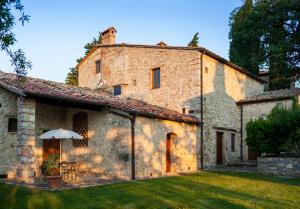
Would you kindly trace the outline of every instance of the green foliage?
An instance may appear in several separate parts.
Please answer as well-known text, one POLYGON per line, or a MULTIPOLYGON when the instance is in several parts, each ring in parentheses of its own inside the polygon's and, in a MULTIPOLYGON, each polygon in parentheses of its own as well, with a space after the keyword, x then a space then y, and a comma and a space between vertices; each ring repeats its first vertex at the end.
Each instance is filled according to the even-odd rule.
POLYGON ((260 47, 259 38, 257 35, 257 28, 253 28, 252 25, 253 24, 252 19, 250 16, 253 11, 253 0, 245 0, 243 5, 241 7, 237 8, 231 13, 230 20, 230 31, 229 36, 230 42, 229 57, 231 61, 239 65, 253 73, 258 75, 259 69, 259 65, 261 61, 260 57, 262 56, 260 47))
POLYGON ((278 154, 282 151, 288 151, 285 149, 293 150, 299 153, 300 134, 300 111, 299 107, 295 107, 288 109, 276 106, 272 111, 267 117, 266 119, 262 119, 262 118, 249 122, 246 127, 247 135, 246 141, 247 145, 259 153, 269 153, 278 154))
POLYGON ((16 73, 21 76, 25 76, 27 72, 27 69, 31 69, 32 65, 31 62, 26 59, 24 52, 20 49, 13 51, 11 48, 15 43, 17 41, 13 32, 13 26, 16 24, 15 19, 15 12, 19 12, 20 17, 19 20, 23 26, 29 20, 29 16, 24 14, 24 8, 20 0, 0 0, 0 50, 6 52, 11 59, 11 65, 13 66, 16 73))
POLYGON ((199 33, 197 32, 193 37, 193 39, 189 42, 188 47, 198 47, 199 41, 199 36, 198 38, 199 33))
MULTIPOLYGON (((69 71, 65 80, 66 84, 71 85, 79 86, 78 85, 78 69, 74 68, 69 68, 70 71, 69 71)), ((85 56, 89 54, 94 47, 96 47, 97 44, 101 44, 102 41, 101 32, 97 39, 94 37, 92 41, 84 45, 85 52, 85 56)), ((83 58, 81 57, 76 60, 77 64, 81 62, 83 58)))
POLYGON ((252 0, 245 0, 243 5, 232 12, 230 20, 230 31, 229 35, 230 43, 230 60, 250 71, 257 74, 260 68, 265 68, 269 70, 270 74, 270 89, 277 89, 284 88, 289 86, 289 81, 287 77, 300 70, 300 11, 300 5, 298 0, 257 0, 254 5, 252 0))
POLYGON ((71 70, 68 73, 66 78, 65 81, 66 84, 71 85, 78 86, 78 69, 74 68, 69 68, 71 70))
POLYGON ((272 147, 269 147, 269 139, 268 134, 269 128, 268 130, 268 125, 267 121, 261 118, 255 121, 251 121, 247 124, 246 128, 247 136, 246 141, 248 146, 252 148, 258 153, 266 152, 269 153, 274 151, 269 149, 272 149, 272 147))
POLYGON ((55 154, 50 154, 47 159, 43 161, 42 166, 41 164, 41 169, 44 174, 51 176, 59 175, 59 155, 55 154))

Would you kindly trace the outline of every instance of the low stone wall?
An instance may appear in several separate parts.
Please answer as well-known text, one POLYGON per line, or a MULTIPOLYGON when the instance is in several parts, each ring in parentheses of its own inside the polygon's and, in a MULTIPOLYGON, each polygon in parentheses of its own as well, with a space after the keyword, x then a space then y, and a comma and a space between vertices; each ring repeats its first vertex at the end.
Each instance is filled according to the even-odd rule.
POLYGON ((262 158, 258 158, 258 172, 260 173, 267 174, 271 174, 281 176, 300 177, 300 158, 294 157, 260 157, 262 158))

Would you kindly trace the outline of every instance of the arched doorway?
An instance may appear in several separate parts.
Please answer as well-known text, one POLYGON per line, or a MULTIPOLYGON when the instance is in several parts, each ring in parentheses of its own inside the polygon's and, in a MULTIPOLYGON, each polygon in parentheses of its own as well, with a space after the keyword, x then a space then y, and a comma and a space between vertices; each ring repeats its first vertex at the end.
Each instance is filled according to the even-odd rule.
POLYGON ((166 144, 166 171, 167 173, 171 172, 172 162, 172 142, 174 142, 174 139, 177 137, 176 134, 172 133, 168 133, 167 135, 166 144))

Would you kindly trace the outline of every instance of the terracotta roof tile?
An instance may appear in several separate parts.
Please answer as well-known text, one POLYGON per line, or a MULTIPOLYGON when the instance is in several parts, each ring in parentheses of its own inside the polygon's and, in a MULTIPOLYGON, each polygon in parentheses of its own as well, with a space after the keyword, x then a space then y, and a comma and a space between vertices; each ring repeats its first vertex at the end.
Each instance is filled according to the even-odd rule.
POLYGON ((200 124, 200 120, 193 116, 186 115, 164 108, 146 103, 138 100, 116 97, 109 93, 104 91, 96 90, 68 85, 52 81, 28 77, 23 81, 14 74, 6 73, 0 71, 0 86, 6 89, 22 96, 48 98, 56 99, 62 101, 68 101, 95 106, 105 106, 125 111, 129 113, 150 117, 151 117, 189 123, 200 124))
POLYGON ((251 96, 237 102, 237 104, 253 103, 270 101, 287 99, 292 98, 298 95, 300 95, 300 89, 296 88, 294 89, 284 89, 271 91, 267 91, 262 93, 251 96))

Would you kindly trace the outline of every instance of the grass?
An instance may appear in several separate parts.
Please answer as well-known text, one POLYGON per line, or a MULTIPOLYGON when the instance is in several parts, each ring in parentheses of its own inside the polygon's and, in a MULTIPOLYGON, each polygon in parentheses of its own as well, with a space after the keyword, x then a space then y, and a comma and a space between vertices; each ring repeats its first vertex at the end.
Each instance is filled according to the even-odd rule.
POLYGON ((0 184, 0 208, 6 209, 15 208, 21 208, 38 209, 47 208, 72 209, 127 208, 231 208, 292 208, 300 208, 300 179, 285 179, 276 177, 254 174, 223 172, 202 172, 200 173, 177 177, 172 177, 159 179, 145 180, 92 187, 51 192, 38 189, 31 189, 12 185, 0 184))

